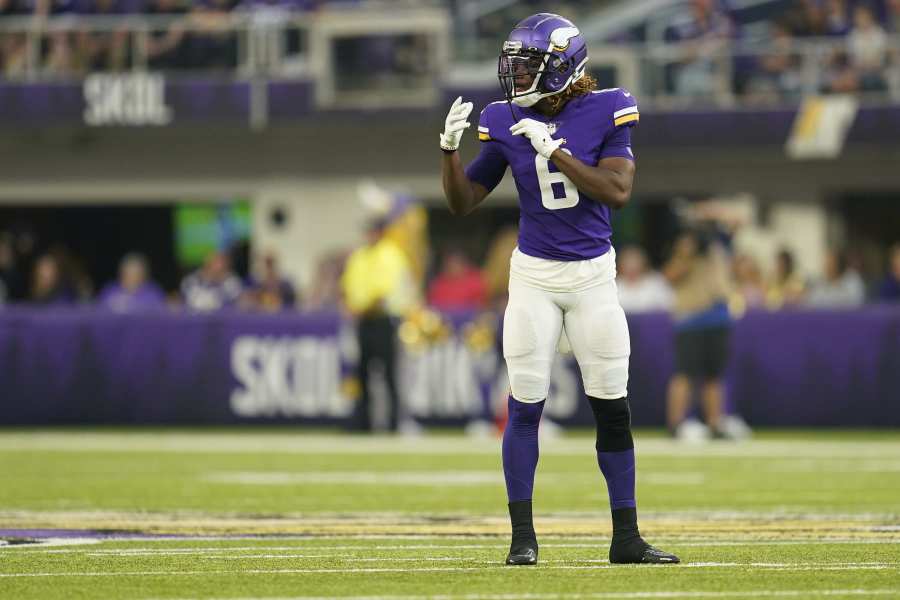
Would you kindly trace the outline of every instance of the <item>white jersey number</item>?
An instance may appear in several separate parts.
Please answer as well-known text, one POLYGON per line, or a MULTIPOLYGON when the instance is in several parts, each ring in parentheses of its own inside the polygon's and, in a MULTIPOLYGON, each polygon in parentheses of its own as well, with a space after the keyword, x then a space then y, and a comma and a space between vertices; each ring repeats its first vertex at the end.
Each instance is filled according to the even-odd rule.
MULTIPOLYGON (((561 172, 550 172, 549 167, 549 159, 545 158, 539 154, 535 155, 535 165, 543 206, 548 209, 555 210, 573 207, 579 202, 579 196, 577 188, 567 176, 561 172), (564 195, 560 198, 556 198, 553 189, 553 184, 561 184, 564 195)), ((561 148, 562 151, 572 155, 568 149, 561 148)))

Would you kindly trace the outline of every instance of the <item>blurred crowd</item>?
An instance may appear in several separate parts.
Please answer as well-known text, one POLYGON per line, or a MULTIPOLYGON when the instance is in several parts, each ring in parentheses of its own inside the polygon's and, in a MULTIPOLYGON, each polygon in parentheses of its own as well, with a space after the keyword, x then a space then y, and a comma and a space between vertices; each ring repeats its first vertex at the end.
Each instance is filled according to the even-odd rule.
MULTIPOLYGON (((0 0, 0 24, 4 17, 66 18, 87 17, 108 17, 121 18, 122 27, 108 27, 102 32, 75 25, 69 30, 60 29, 48 30, 39 47, 40 72, 49 75, 69 74, 130 68, 136 48, 134 39, 128 33, 127 17, 137 15, 168 18, 166 25, 150 30, 145 49, 148 67, 152 69, 234 69, 237 65, 238 39, 230 24, 232 13, 247 16, 254 23, 269 23, 287 18, 293 14, 309 13, 328 5, 357 5, 360 0, 0 0)), ((22 76, 28 67, 29 51, 26 36, 20 32, 0 32, 0 64, 6 77, 22 76)))
MULTIPOLYGON (((47 306, 92 305, 123 312, 171 306, 203 311, 232 308, 265 311, 329 309, 346 303, 348 295, 346 266, 352 254, 347 249, 321 257, 308 289, 301 297, 294 283, 282 273, 275 253, 265 253, 242 275, 235 272, 230 252, 211 252, 200 267, 188 273, 177 288, 165 290, 154 280, 150 258, 136 252, 121 257, 116 280, 93 282, 83 261, 60 245, 43 246, 29 233, 0 232, 0 304, 16 303, 47 306)), ((882 272, 865 274, 853 253, 831 248, 825 255, 820 277, 812 278, 800 273, 792 250, 781 248, 768 268, 764 268, 756 257, 730 249, 726 243, 710 242, 707 235, 688 230, 674 242, 667 260, 654 269, 644 249, 636 245, 619 246, 617 255, 619 300, 627 312, 677 311, 680 289, 669 273, 672 262, 698 260, 715 247, 722 257, 721 282, 717 283, 734 314, 757 309, 808 308, 854 308, 869 303, 900 303, 900 240, 891 247, 882 272)), ((462 311, 504 308, 510 255, 516 243, 516 230, 512 228, 499 231, 479 264, 461 243, 448 242, 434 256, 431 267, 421 278, 410 272, 411 289, 399 305, 407 307, 420 295, 424 304, 441 311, 462 311)), ((369 241, 374 248, 380 237, 369 241)))
POLYGON ((44 245, 30 232, 0 232, 0 304, 15 304, 52 307, 79 306, 93 306, 118 312, 132 312, 170 307, 201 311, 209 311, 233 308, 272 312, 300 307, 294 285, 281 275, 275 254, 265 253, 245 277, 239 276, 233 269, 231 252, 211 252, 201 266, 184 277, 177 289, 166 290, 154 280, 150 259, 141 253, 128 253, 120 258, 117 278, 107 282, 92 281, 87 267, 81 259, 59 244, 44 245))
POLYGON ((881 92, 899 83, 892 76, 900 64, 897 47, 889 44, 889 34, 900 34, 900 0, 795 0, 777 4, 780 8, 751 27, 741 27, 726 2, 714 0, 690 0, 687 10, 666 29, 666 41, 683 43, 684 52, 667 72, 667 90, 681 97, 701 98, 722 91, 739 93, 751 101, 764 102, 798 99, 802 93, 813 91, 826 93, 881 92), (742 43, 757 50, 753 54, 737 52, 728 65, 731 72, 730 90, 721 90, 722 80, 715 74, 722 69, 725 50, 734 50, 742 43), (810 56, 811 71, 804 62, 800 49, 805 41, 825 39, 835 42, 826 53, 817 52, 810 56))
MULTIPOLYGON (((621 32, 612 43, 665 41, 681 45, 653 62, 664 65, 662 89, 648 90, 699 99, 734 93, 752 102, 794 101, 806 92, 879 92, 900 87, 900 52, 890 36, 900 33, 900 0, 796 0, 762 3, 753 16, 744 4, 723 0, 686 0, 649 19, 645 26, 621 32), (819 51, 803 55, 804 41, 829 40, 835 42, 824 55, 819 51), (661 41, 648 31, 652 29, 663 31, 661 41)), ((248 17, 250 23, 263 27, 282 22, 291 15, 310 13, 327 6, 357 6, 366 0, 0 0, 0 21, 9 16, 55 17, 148 15, 169 18, 167 24, 152 27, 141 50, 150 69, 229 69, 237 67, 238 39, 230 24, 233 13, 248 17)), ((96 32, 75 24, 71 30, 47 29, 38 50, 39 71, 48 75, 129 68, 138 48, 124 25, 96 32)), ((531 11, 559 12, 581 23, 607 4, 554 0, 523 0, 487 10, 474 21, 467 20, 462 2, 445 2, 457 15, 459 49, 460 56, 487 58, 515 21, 531 11)), ((402 55, 421 52, 423 40, 401 43, 382 35, 344 40, 337 48, 338 57, 357 77, 366 73, 365 64, 406 64, 402 55)), ((0 67, 7 77, 23 76, 35 58, 23 32, 0 32, 0 67)), ((301 50, 300 32, 287 33, 284 46, 288 54, 301 50)), ((412 5, 436 4, 425 0, 396 0, 391 4, 412 5)))

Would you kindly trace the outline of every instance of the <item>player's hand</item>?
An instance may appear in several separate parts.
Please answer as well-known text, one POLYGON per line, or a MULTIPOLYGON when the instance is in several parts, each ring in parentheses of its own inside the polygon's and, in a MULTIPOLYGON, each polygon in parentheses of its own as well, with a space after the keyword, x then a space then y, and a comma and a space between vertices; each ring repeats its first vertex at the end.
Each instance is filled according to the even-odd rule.
POLYGON ((529 139, 536 152, 549 160, 553 152, 566 142, 565 138, 553 139, 548 128, 547 124, 531 119, 526 118, 519 121, 510 128, 510 132, 514 135, 523 135, 529 139))
POLYGON ((454 151, 458 149, 464 131, 471 125, 467 120, 473 108, 473 102, 463 102, 461 95, 452 104, 446 118, 444 132, 440 134, 440 146, 443 150, 450 151, 454 151))

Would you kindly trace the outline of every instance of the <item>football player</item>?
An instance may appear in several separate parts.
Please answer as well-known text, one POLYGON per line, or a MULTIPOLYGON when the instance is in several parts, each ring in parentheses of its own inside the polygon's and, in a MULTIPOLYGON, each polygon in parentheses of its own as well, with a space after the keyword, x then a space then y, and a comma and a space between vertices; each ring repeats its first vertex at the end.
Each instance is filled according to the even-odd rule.
POLYGON ((506 562, 511 565, 532 565, 537 563, 538 546, 532 520, 532 494, 538 455, 538 427, 549 386, 551 366, 561 335, 564 331, 581 369, 585 389, 596 421, 596 450, 600 469, 606 480, 612 513, 613 533, 609 556, 611 563, 678 563, 679 559, 646 543, 638 531, 635 496, 635 458, 626 393, 630 347, 628 328, 615 286, 615 258, 611 243, 610 210, 623 207, 630 197, 635 169, 629 131, 640 119, 635 99, 623 88, 596 90, 596 81, 584 72, 588 56, 584 38, 572 22, 555 14, 539 13, 518 23, 502 46, 497 72, 506 100, 488 104, 481 113, 477 131, 482 148, 476 159, 464 169, 457 152, 473 104, 459 98, 451 105, 441 137, 443 189, 452 214, 465 215, 473 211, 498 184, 509 167, 518 191, 521 214, 518 244, 512 255, 508 303, 504 319, 503 350, 510 378, 509 419, 503 438, 502 453, 512 528, 512 542, 506 562))

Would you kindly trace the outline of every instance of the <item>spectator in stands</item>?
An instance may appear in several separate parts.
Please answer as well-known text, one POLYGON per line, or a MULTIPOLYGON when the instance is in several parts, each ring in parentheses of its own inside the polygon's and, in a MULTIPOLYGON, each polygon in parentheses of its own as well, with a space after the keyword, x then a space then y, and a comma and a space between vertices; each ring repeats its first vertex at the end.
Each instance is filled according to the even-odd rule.
POLYGON ((441 271, 431 282, 428 292, 428 301, 429 305, 440 310, 473 310, 486 308, 488 298, 487 282, 482 271, 472 265, 461 249, 451 248, 444 253, 441 271))
MULTIPOLYGON (((5 78, 16 78, 24 75, 27 64, 27 54, 26 37, 23 33, 5 32, 0 32, 0 67, 5 78)), ((7 17, 14 17, 26 15, 30 12, 24 0, 0 0, 0 18, 7 17)))
POLYGON ((281 275, 277 259, 273 253, 267 253, 262 258, 258 275, 251 278, 244 299, 248 308, 253 308, 267 312, 275 312, 293 308, 297 302, 296 293, 292 284, 281 275))
POLYGON ((118 312, 130 312, 163 307, 165 303, 165 297, 159 286, 149 278, 149 268, 147 260, 142 254, 131 253, 124 256, 120 262, 118 280, 105 285, 98 298, 98 305, 104 308, 118 312))
POLYGON ((885 277, 880 283, 878 293, 878 299, 887 302, 900 302, 900 242, 896 242, 890 249, 888 259, 888 270, 885 277))
POLYGON ((664 310, 671 308, 673 300, 672 291, 666 279, 659 273, 648 268, 646 253, 639 246, 626 246, 618 253, 617 284, 619 301, 626 313, 633 313, 664 310))
POLYGON ((814 37, 823 36, 825 31, 825 16, 823 7, 820 0, 799 0, 789 7, 785 17, 785 21, 789 26, 790 31, 794 36, 803 37, 814 37))
POLYGON ((313 280, 309 288, 309 292, 306 296, 305 308, 314 310, 321 309, 333 309, 341 303, 341 276, 349 253, 345 250, 339 250, 330 253, 320 259, 317 265, 313 280))
POLYGON ((147 10, 148 15, 173 17, 173 22, 164 30, 152 30, 148 38, 147 52, 148 66, 152 69, 170 69, 185 67, 184 47, 186 36, 186 24, 185 19, 176 18, 187 14, 188 10, 186 6, 178 0, 151 0, 147 10))
POLYGON ((795 100, 800 96, 802 84, 801 66, 799 56, 793 52, 794 38, 789 25, 785 22, 776 22, 771 24, 769 49, 759 58, 756 71, 750 78, 747 91, 748 100, 759 103, 770 103, 795 100))
POLYGON ((794 256, 788 249, 781 249, 776 256, 775 268, 772 277, 768 283, 766 293, 766 303, 769 308, 776 309, 800 303, 803 299, 805 291, 805 283, 796 271, 794 256))
POLYGON ((847 40, 850 63, 855 71, 858 82, 858 88, 863 91, 880 91, 885 89, 883 70, 886 63, 888 48, 888 41, 887 34, 877 21, 874 14, 870 8, 860 4, 854 9, 853 18, 854 27, 849 34, 847 40))
POLYGON ((223 252, 214 252, 207 257, 202 268, 189 275, 181 282, 181 293, 187 307, 194 310, 203 311, 212 311, 234 306, 240 297, 243 290, 243 286, 240 280, 231 270, 229 257, 223 252))
POLYGON ((502 311, 506 306, 507 302, 510 271, 510 257, 518 242, 518 231, 516 227, 507 227, 497 233, 490 243, 483 271, 487 281, 488 287, 489 301, 492 307, 502 311))
POLYGON ((369 222, 367 243, 353 252, 348 258, 341 282, 345 306, 356 319, 360 355, 357 374, 361 389, 353 421, 353 428, 360 431, 371 431, 375 428, 371 418, 371 399, 369 376, 374 363, 380 363, 383 369, 390 403, 388 427, 392 432, 397 430, 400 401, 396 378, 396 319, 411 309, 415 298, 412 270, 408 258, 395 242, 385 235, 388 223, 386 218, 376 218, 369 222))
POLYGON ((668 40, 683 43, 684 50, 674 74, 674 82, 675 92, 680 96, 706 99, 717 91, 717 61, 733 35, 734 28, 730 17, 716 5, 716 0, 691 0, 690 7, 691 13, 689 17, 674 24, 667 33, 668 40))
POLYGON ((188 68, 219 69, 229 69, 237 66, 237 36, 231 25, 230 11, 234 8, 237 0, 207 0, 195 4, 189 16, 190 30, 187 36, 185 51, 188 68))
POLYGON ((890 32, 894 34, 900 33, 900 0, 887 0, 887 27, 890 32))
POLYGON ((765 286, 760 267, 754 258, 745 254, 740 254, 735 257, 732 264, 736 291, 743 309, 761 308, 765 302, 765 286))
POLYGON ((824 29, 822 33, 829 36, 840 37, 845 36, 850 31, 851 25, 849 13, 846 0, 825 0, 823 5, 824 19, 824 29))
POLYGON ((4 232, 0 232, 0 303, 12 301, 15 294, 21 283, 21 274, 17 267, 15 253, 12 236, 4 232))
MULTIPOLYGON (((77 33, 77 45, 79 58, 85 68, 92 71, 121 70, 127 67, 129 44, 128 30, 123 27, 118 27, 113 30, 99 31, 82 30, 77 33)), ((109 17, 122 16, 129 13, 134 6, 126 0, 87 0, 79 7, 79 12, 86 15, 100 17, 109 17)))
POLYGON ((826 253, 824 265, 824 278, 813 285, 806 302, 811 306, 819 308, 841 308, 856 307, 863 304, 865 297, 865 285, 859 273, 848 266, 846 255, 842 252, 833 250, 826 253))
POLYGON ((65 281, 60 263, 57 257, 48 253, 39 257, 34 266, 30 298, 31 303, 49 306, 54 305, 71 304, 75 302, 76 296, 72 289, 65 281))
POLYGON ((674 306, 676 357, 675 373, 669 383, 667 403, 667 423, 673 435, 682 436, 682 427, 691 404, 694 382, 701 382, 701 398, 707 425, 715 437, 722 437, 726 435, 722 427, 722 412, 724 401, 722 378, 727 363, 731 321, 727 301, 729 295, 728 264, 723 248, 695 232, 683 233, 676 241, 671 258, 664 268, 664 273, 674 289, 674 306))

